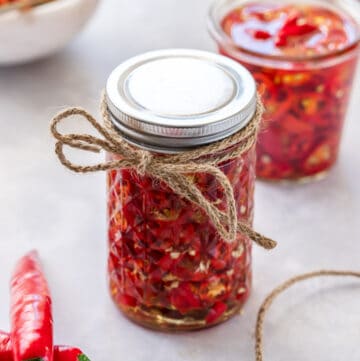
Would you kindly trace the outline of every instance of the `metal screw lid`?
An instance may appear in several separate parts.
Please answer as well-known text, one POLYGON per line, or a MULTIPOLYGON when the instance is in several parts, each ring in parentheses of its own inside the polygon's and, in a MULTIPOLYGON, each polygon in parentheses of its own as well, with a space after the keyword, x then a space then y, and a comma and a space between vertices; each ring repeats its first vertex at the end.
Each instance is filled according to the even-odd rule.
POLYGON ((244 127, 252 118, 256 109, 256 87, 254 79, 244 67, 232 60, 217 54, 195 50, 172 49, 151 52, 129 59, 116 68, 111 74, 107 82, 106 91, 108 106, 114 125, 128 141, 144 148, 167 153, 177 152, 223 139, 244 127))

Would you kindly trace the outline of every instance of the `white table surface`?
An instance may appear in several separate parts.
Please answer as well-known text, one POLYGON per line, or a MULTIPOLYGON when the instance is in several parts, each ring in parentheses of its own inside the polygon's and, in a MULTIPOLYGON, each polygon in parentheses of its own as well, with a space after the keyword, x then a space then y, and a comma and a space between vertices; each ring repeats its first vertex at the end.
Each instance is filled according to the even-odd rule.
MULTIPOLYGON (((314 184, 289 186, 258 183, 256 195, 256 228, 279 240, 279 247, 270 253, 254 247, 254 288, 252 296, 243 313, 224 324, 209 330, 175 335, 152 332, 130 322, 119 313, 108 296, 106 278, 105 178, 103 174, 76 175, 60 166, 53 152, 54 143, 49 134, 49 120, 54 113, 68 105, 80 105, 98 115, 99 95, 109 73, 119 63, 129 57, 148 50, 170 47, 216 49, 206 32, 205 17, 210 0, 103 0, 94 18, 82 34, 61 54, 26 66, 0 69, 0 328, 8 330, 8 282, 15 260, 28 250, 36 247, 40 252, 53 293, 56 342, 81 346, 94 361, 182 361, 246 361, 253 360, 253 334, 256 312, 265 295, 280 282, 295 274, 321 268, 360 269, 360 233, 359 228, 360 194, 359 185, 360 173, 359 120, 360 82, 358 77, 344 136, 340 161, 326 180, 314 184)), ((266 325, 266 361, 289 361, 355 361, 360 359, 360 310, 359 305, 360 285, 357 280, 315 280, 295 288, 279 299, 270 313, 266 325)), ((85 130, 87 126, 80 122, 76 129, 85 130)), ((82 155, 81 160, 89 160, 88 155, 82 155)))

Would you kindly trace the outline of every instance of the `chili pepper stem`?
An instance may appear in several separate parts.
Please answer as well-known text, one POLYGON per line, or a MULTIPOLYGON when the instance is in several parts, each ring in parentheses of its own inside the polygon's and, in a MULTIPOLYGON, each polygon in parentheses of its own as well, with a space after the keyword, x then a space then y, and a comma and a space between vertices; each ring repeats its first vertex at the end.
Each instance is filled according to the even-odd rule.
POLYGON ((90 361, 90 359, 84 354, 82 354, 78 356, 78 361, 90 361))

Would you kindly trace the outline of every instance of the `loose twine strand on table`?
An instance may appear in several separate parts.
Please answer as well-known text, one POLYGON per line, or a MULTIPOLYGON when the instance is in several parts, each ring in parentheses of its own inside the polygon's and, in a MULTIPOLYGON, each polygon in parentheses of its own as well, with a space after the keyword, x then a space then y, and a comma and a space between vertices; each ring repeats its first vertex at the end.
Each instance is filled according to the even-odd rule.
POLYGON ((276 297, 295 284, 313 278, 325 276, 350 277, 355 277, 360 278, 360 272, 352 271, 323 270, 319 270, 321 271, 317 271, 296 276, 290 279, 279 286, 275 289, 267 296, 259 310, 257 318, 255 333, 255 337, 256 341, 255 346, 256 361, 263 361, 263 328, 264 320, 266 313, 270 307, 273 303, 276 297))
POLYGON ((233 242, 236 238, 238 232, 243 233, 259 245, 266 249, 271 249, 276 246, 276 242, 256 232, 247 224, 238 220, 236 204, 233 188, 228 178, 216 165, 235 158, 249 151, 255 143, 260 126, 263 110, 262 103, 258 101, 255 115, 245 127, 236 133, 220 141, 176 154, 159 156, 149 151, 130 145, 113 126, 107 105, 105 94, 103 93, 101 103, 101 112, 103 120, 103 125, 84 109, 76 107, 67 109, 56 115, 51 122, 51 133, 57 139, 55 151, 61 163, 70 170, 79 173, 93 172, 117 169, 133 169, 141 175, 147 174, 165 183, 178 195, 197 205, 204 210, 221 237, 228 242, 233 242), (213 176, 223 189, 226 206, 226 210, 222 211, 216 206, 216 202, 212 202, 207 199, 189 175, 193 173, 205 173, 213 176), (63 149, 65 145, 85 151, 96 152, 106 151, 117 155, 119 159, 107 161, 92 165, 76 165, 65 156, 63 149), (65 119, 77 115, 82 116, 102 135, 103 139, 87 134, 62 134, 57 129, 58 125, 65 119))

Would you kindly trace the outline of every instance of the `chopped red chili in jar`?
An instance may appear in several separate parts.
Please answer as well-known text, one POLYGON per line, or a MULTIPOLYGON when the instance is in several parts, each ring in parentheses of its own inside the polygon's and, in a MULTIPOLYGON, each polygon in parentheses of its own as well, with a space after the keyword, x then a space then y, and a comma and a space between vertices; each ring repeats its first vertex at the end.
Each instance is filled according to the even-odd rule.
MULTIPOLYGON (((141 177, 132 171, 124 170, 108 171, 108 182, 109 246, 110 250, 109 267, 111 293, 118 306, 131 318, 150 327, 161 327, 162 322, 167 328, 188 329, 210 326, 225 320, 238 311, 247 299, 251 285, 251 241, 246 237, 239 235, 236 242, 229 243, 220 237, 208 218, 200 208, 183 199, 166 186, 147 176, 141 177)), ((240 218, 251 223, 253 216, 253 198, 255 174, 255 148, 245 155, 218 166, 228 177, 234 188, 236 201, 240 218)), ((207 174, 195 174, 194 180, 203 194, 211 200, 222 199, 222 190, 212 176, 207 174)))
POLYGON ((337 158, 340 140, 358 57, 360 26, 352 17, 339 8, 325 6, 327 2, 308 4, 295 3, 286 5, 261 1, 255 2, 239 1, 239 6, 228 13, 222 20, 220 25, 235 47, 230 48, 219 39, 220 52, 237 60, 248 68, 257 81, 266 108, 264 130, 260 135, 257 150, 258 157, 257 176, 271 180, 312 178, 324 173, 334 164, 337 158))

